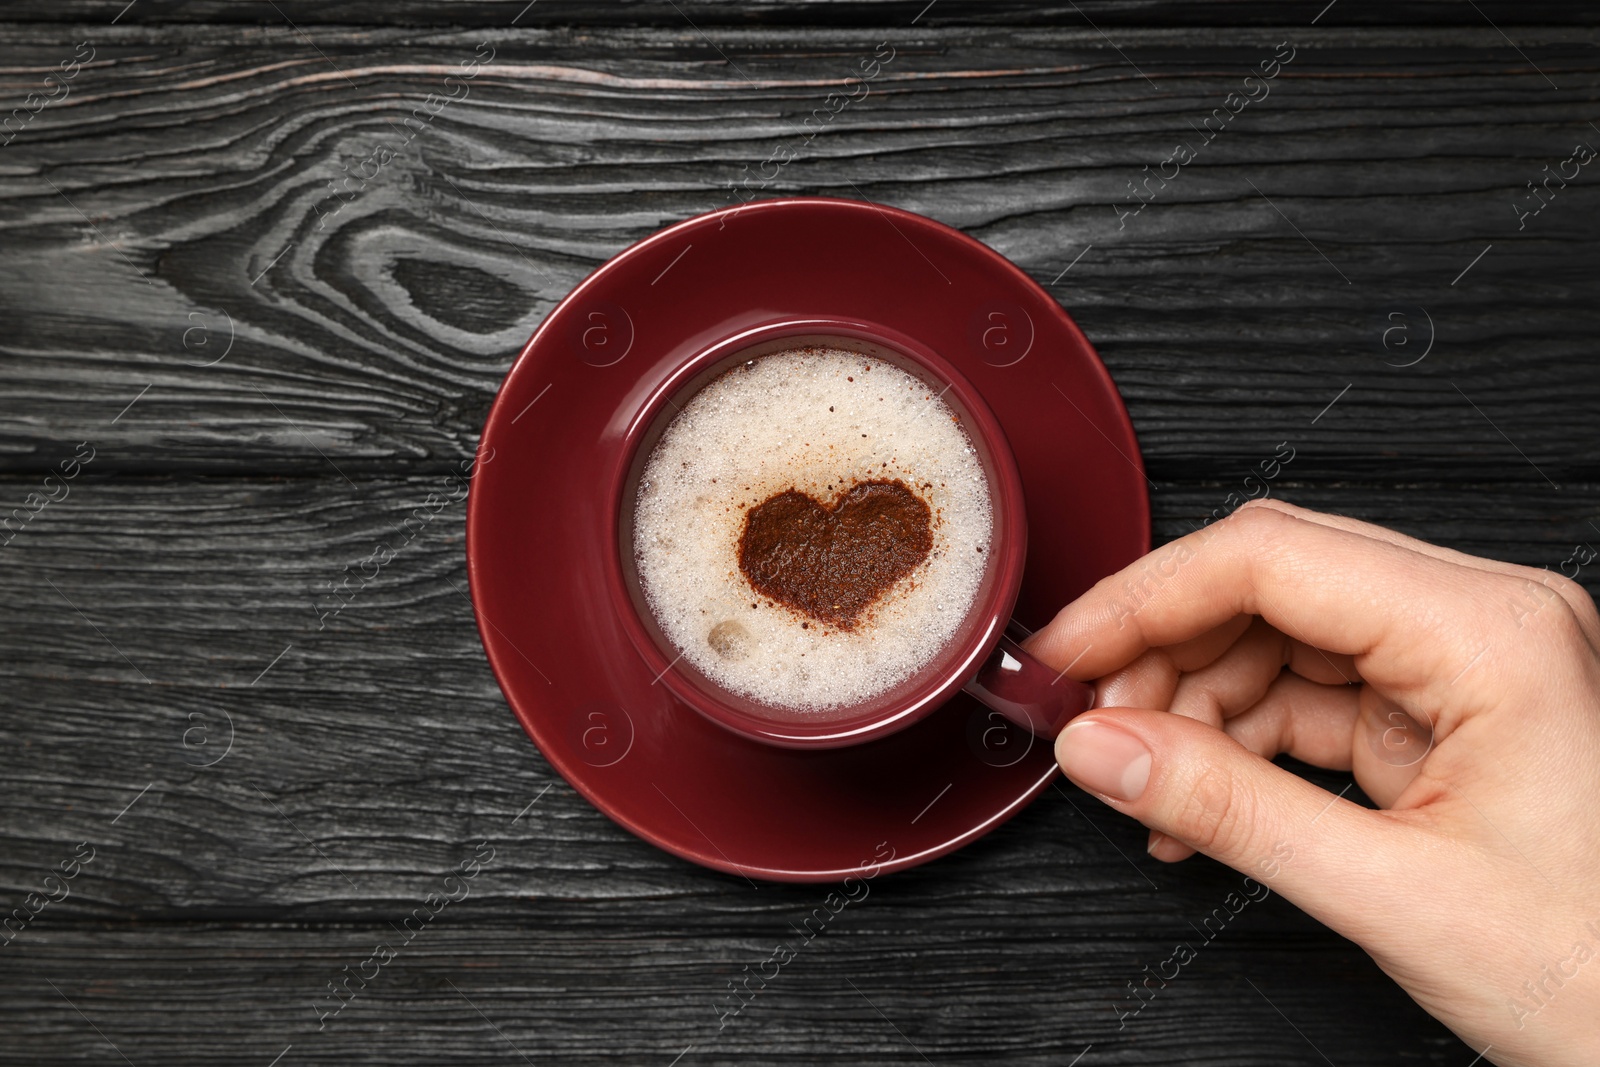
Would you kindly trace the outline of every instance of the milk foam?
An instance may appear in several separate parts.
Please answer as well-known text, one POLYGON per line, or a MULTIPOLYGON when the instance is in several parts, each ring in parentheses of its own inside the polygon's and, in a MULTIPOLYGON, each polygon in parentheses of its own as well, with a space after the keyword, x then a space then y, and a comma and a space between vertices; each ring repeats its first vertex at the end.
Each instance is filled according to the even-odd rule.
POLYGON ((993 520, 987 478, 970 440, 936 390, 893 364, 833 348, 804 348, 768 355, 725 373, 694 396, 670 424, 646 462, 638 493, 634 533, 636 564, 650 608, 665 635, 690 663, 721 686, 768 706, 812 712, 865 702, 909 678, 947 644, 970 609, 988 561, 993 520), (925 561, 892 586, 849 631, 832 628, 756 593, 739 568, 739 545, 747 510, 792 487, 830 507, 855 484, 868 480, 900 480, 924 500, 933 514, 933 546, 925 561))

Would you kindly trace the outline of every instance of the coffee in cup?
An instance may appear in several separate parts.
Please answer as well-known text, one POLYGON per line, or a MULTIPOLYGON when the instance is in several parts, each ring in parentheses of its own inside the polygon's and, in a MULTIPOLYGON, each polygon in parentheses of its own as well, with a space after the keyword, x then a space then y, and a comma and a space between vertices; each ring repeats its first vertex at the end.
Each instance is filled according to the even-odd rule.
POLYGON ((633 510, 632 553, 642 592, 660 632, 682 658, 713 683, 760 705, 804 713, 868 704, 926 668, 955 636, 979 597, 996 524, 988 474, 959 416, 934 385, 890 361, 827 345, 803 345, 734 364, 684 400, 644 461, 633 510))

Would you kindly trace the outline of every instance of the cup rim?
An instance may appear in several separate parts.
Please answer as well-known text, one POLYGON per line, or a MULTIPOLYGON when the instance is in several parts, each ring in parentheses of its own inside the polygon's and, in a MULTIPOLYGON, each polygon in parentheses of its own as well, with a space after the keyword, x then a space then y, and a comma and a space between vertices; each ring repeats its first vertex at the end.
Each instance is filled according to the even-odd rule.
POLYGON ((786 317, 739 330, 699 348, 665 375, 630 416, 611 475, 607 508, 611 546, 608 582, 613 609, 653 676, 689 708, 734 733, 770 745, 799 749, 825 749, 865 743, 909 727, 943 705, 972 677, 997 644, 1014 609, 1026 560, 1027 521, 1020 474, 1002 426, 977 389, 952 363, 927 344, 882 324, 856 319, 786 317), (750 710, 764 706, 710 681, 679 654, 659 629, 633 575, 631 516, 637 475, 655 442, 648 436, 666 424, 662 409, 685 388, 702 387, 743 353, 766 342, 805 337, 836 338, 886 349, 892 361, 942 381, 964 416, 964 426, 975 447, 987 455, 993 524, 986 570, 973 603, 955 636, 929 663, 858 712, 847 710, 813 718, 778 719, 750 710))

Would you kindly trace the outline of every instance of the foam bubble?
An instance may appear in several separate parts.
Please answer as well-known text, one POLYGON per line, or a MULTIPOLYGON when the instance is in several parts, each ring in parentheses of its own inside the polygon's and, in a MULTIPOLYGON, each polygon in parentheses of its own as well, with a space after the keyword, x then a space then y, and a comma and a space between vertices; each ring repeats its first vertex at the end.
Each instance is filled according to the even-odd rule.
POLYGON ((976 451, 948 405, 926 383, 894 365, 840 349, 804 348, 762 357, 723 374, 694 396, 668 427, 647 460, 639 488, 634 529, 635 560, 647 600, 664 634, 691 664, 720 685, 770 707, 817 711, 866 702, 910 677, 946 645, 970 609, 987 564, 993 523, 987 480, 976 451), (900 480, 920 496, 933 512, 933 548, 919 566, 889 589, 849 631, 832 628, 756 593, 739 568, 739 543, 748 509, 791 487, 830 506, 854 485, 865 480, 900 480))

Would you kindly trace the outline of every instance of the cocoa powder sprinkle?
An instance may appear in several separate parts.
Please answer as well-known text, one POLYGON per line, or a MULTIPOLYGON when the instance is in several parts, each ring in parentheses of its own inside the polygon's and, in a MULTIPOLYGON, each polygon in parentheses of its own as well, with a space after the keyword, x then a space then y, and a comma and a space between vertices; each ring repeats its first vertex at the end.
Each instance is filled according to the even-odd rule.
POLYGON ((857 483, 829 506, 794 488, 776 494, 748 510, 739 545, 739 568, 758 594, 836 629, 852 631, 868 608, 927 558, 933 546, 931 512, 927 504, 900 480, 872 480, 857 483))

